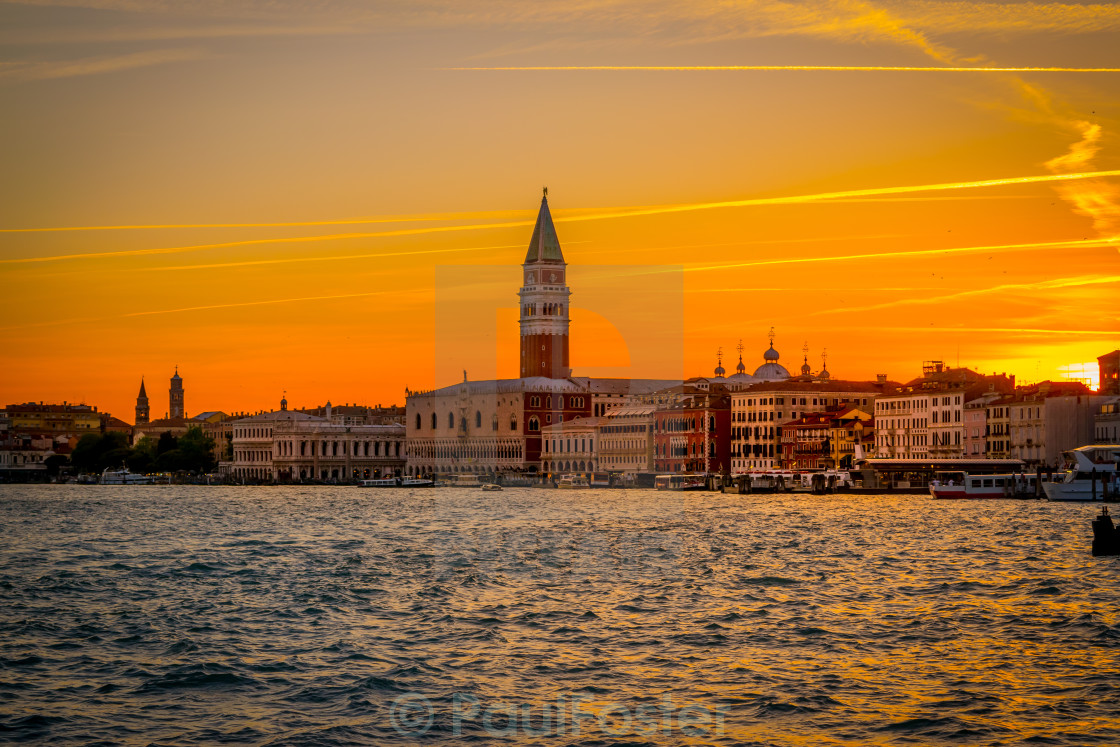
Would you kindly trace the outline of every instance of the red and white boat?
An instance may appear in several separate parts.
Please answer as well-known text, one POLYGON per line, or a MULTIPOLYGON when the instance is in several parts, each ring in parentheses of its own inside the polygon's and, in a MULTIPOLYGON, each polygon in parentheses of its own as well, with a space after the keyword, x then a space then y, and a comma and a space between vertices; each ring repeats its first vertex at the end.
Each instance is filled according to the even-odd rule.
POLYGON ((929 488, 934 499, 988 499, 1011 498, 1036 498, 1036 475, 1023 473, 970 475, 966 473, 957 473, 942 476, 931 481, 929 488))

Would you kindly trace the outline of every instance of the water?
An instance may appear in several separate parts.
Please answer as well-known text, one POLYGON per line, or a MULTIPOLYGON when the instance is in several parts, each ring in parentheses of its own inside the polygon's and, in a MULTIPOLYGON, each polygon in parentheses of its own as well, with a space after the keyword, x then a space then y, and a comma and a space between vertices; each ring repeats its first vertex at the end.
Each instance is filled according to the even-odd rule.
POLYGON ((262 745, 449 744, 1070 745, 1120 743, 1120 621, 1117 609, 1120 559, 1090 557, 1092 506, 1023 502, 934 502, 923 496, 841 498, 608 491, 438 489, 425 491, 293 488, 0 486, 0 740, 79 744, 167 745, 233 742, 262 745))

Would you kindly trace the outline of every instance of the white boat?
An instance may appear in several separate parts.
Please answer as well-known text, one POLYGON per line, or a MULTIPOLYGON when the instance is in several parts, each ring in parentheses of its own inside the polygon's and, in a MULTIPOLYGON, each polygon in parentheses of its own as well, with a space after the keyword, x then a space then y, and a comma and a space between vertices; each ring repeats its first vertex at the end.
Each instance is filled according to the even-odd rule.
POLYGON ((1036 496, 1036 475, 1021 473, 971 475, 966 473, 945 473, 930 482, 929 488, 931 495, 936 499, 988 499, 1011 498, 1030 498, 1036 496))
POLYGON ((560 478, 557 484, 557 488, 562 489, 576 489, 589 488, 590 485, 586 477, 578 475, 565 475, 560 478))
POLYGON ((152 484, 154 480, 151 476, 133 473, 125 467, 118 470, 114 470, 107 468, 103 471, 100 480, 100 484, 107 485, 133 485, 152 484))
POLYGON ((501 491, 503 487, 495 483, 486 483, 481 485, 481 489, 485 491, 501 491))
POLYGON ((701 474, 683 473, 677 473, 666 475, 656 475, 654 486, 656 490, 682 491, 693 491, 706 489, 705 475, 701 474))
POLYGON ((1062 476, 1043 484, 1047 499, 1053 501, 1101 501, 1110 498, 1120 497, 1120 477, 1116 468, 1120 460, 1120 445, 1091 445, 1064 452, 1067 468, 1062 476))

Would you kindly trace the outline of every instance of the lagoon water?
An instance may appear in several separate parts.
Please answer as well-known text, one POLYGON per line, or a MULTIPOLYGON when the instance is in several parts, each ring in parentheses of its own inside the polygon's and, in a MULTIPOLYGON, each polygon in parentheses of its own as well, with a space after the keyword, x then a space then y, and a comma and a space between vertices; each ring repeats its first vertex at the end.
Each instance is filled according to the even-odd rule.
POLYGON ((1091 558, 1089 549, 1094 506, 1005 501, 936 503, 925 496, 829 497, 520 489, 361 490, 347 487, 9 486, 0 488, 0 740, 68 744, 160 745, 234 743, 263 745, 446 744, 1071 745, 1120 744, 1120 558, 1091 558))

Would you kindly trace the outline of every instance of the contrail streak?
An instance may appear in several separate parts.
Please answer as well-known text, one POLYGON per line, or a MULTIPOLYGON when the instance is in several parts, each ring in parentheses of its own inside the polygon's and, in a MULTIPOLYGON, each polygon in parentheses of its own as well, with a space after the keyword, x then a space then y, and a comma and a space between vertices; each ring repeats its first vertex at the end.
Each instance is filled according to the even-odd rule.
POLYGON ((1095 285, 1108 285, 1120 283, 1120 275, 1106 276, 1088 275, 1063 278, 1030 283, 1004 284, 991 287, 967 290, 945 295, 908 298, 860 307, 840 307, 802 315, 802 317, 810 317, 840 313, 862 312, 892 308, 900 306, 937 303, 976 296, 1010 291, 1059 289, 1095 285))
POLYGON ((838 72, 947 72, 955 73, 983 72, 1021 73, 1026 72, 1103 73, 1120 73, 1120 68, 1029 67, 956 67, 934 66, 854 66, 832 65, 796 65, 792 66, 764 65, 692 66, 602 66, 512 66, 439 68, 448 71, 618 71, 622 72, 669 71, 693 72, 700 71, 785 71, 796 72, 815 71, 838 72))
POLYGON ((990 251, 1027 251, 1057 248, 1066 248, 1109 245, 1109 240, 1100 238, 1062 241, 946 248, 936 249, 908 250, 889 252, 867 253, 833 256, 774 259, 683 268, 683 272, 698 272, 756 266, 811 263, 914 256, 971 253, 990 251))
POLYGON ((360 298, 403 293, 412 293, 423 292, 397 288, 397 289, 334 295, 308 296, 243 302, 227 303, 132 312, 113 316, 73 318, 41 322, 34 322, 12 326, 0 327, 0 330, 21 330, 31 327, 59 326, 60 325, 106 321, 118 319, 170 314, 185 312, 272 305, 299 302, 360 298))
POLYGON ((90 226, 37 227, 21 228, 0 228, 0 233, 27 233, 126 230, 258 228, 316 227, 342 225, 358 225, 392 223, 427 222, 474 219, 510 214, 517 211, 508 210, 504 211, 491 211, 427 214, 310 221, 277 222, 220 223, 170 224, 133 224, 90 226))
MULTIPOLYGON (((848 198, 933 191, 955 190, 1038 183, 1071 181, 1116 176, 1120 176, 1120 170, 1103 171, 1018 177, 931 184, 858 189, 811 194, 702 203, 658 206, 559 218, 555 222, 566 223, 634 217, 726 208, 792 204, 803 204, 848 198)), ((533 226, 534 220, 420 228, 380 232, 337 234, 305 237, 258 239, 175 247, 6 259, 0 259, 0 264, 20 264, 79 259, 165 254, 280 243, 292 243, 364 238, 375 238, 533 226)))

